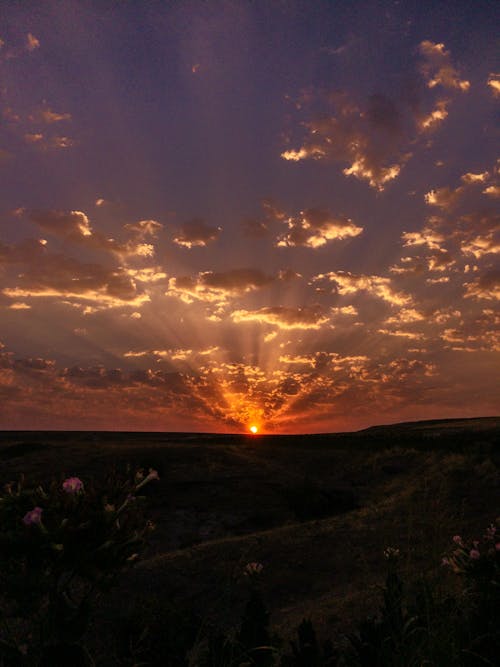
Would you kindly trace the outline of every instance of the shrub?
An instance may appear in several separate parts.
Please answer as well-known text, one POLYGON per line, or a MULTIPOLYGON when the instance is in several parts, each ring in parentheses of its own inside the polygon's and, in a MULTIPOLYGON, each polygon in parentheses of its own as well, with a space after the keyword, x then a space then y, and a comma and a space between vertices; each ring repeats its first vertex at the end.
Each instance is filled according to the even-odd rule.
POLYGON ((21 664, 55 665, 60 664, 93 664, 81 641, 88 629, 92 608, 98 595, 112 587, 121 571, 133 563, 153 525, 145 520, 142 509, 142 496, 137 495, 146 483, 159 477, 153 469, 146 475, 140 470, 133 476, 110 473, 102 486, 73 477, 51 482, 47 488, 26 486, 23 476, 18 483, 8 483, 0 500, 0 610, 2 623, 0 629, 0 656, 6 665, 21 664))

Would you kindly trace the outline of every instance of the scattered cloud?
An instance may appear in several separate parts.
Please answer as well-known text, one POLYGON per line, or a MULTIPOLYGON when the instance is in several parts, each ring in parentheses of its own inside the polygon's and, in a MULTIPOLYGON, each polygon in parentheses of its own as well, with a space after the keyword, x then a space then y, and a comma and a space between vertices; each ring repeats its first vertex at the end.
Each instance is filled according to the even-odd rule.
POLYGON ((172 239, 175 244, 186 248, 203 247, 217 239, 222 231, 222 227, 215 227, 207 225, 203 219, 195 219, 181 225, 180 232, 172 239))
POLYGON ((465 298, 492 300, 500 300, 500 270, 491 270, 483 274, 471 282, 464 283, 465 291, 465 298))
POLYGON ((423 58, 421 69, 428 87, 432 88, 439 86, 449 90, 457 89, 464 92, 468 91, 470 87, 470 82, 466 80, 462 80, 457 70, 452 64, 450 52, 446 50, 444 43, 435 43, 428 40, 423 40, 419 46, 419 51, 423 58))
POLYGON ((29 119, 33 122, 37 123, 50 124, 58 123, 62 121, 70 121, 72 117, 70 113, 64 112, 56 112, 52 110, 47 106, 37 110, 30 115, 29 119))
POLYGON ((500 97, 500 74, 491 73, 488 78, 487 85, 489 86, 494 97, 500 97))
POLYGON ((316 208, 311 208, 301 212, 296 218, 289 217, 285 221, 289 231, 279 236, 275 244, 279 247, 290 247, 301 246, 315 248, 323 246, 330 241, 355 237, 362 233, 363 228, 355 225, 351 219, 333 215, 327 210, 316 208))
POLYGON ((40 40, 31 33, 28 33, 27 37, 26 38, 26 47, 28 51, 33 51, 40 47, 40 40))
POLYGON ((247 322, 258 322, 276 326, 281 329, 319 329, 329 321, 329 317, 323 307, 319 305, 310 305, 312 306, 294 307, 277 306, 275 307, 265 307, 254 310, 236 310, 230 314, 232 319, 235 323, 247 322))
POLYGON ((222 304, 227 303, 229 297, 240 295, 266 287, 278 281, 286 282, 297 276, 293 272, 283 271, 274 276, 266 274, 259 269, 245 268, 240 268, 219 272, 209 271, 201 272, 194 276, 182 276, 170 278, 167 295, 177 297, 187 303, 191 303, 196 300, 222 304))
MULTIPOLYGON (((451 98, 439 96, 432 100, 430 111, 423 111, 421 102, 404 103, 380 93, 373 94, 363 103, 356 102, 345 93, 331 93, 322 100, 326 111, 302 123, 306 131, 305 139, 300 147, 283 151, 281 157, 288 161, 297 162, 307 159, 348 163, 342 173, 367 182, 371 187, 381 191, 387 184, 399 176, 402 168, 412 156, 417 139, 435 129, 448 117, 451 98)), ((421 60, 420 71, 429 89, 440 88, 446 91, 467 91, 470 86, 468 81, 460 79, 458 72, 452 64, 450 54, 443 45, 426 40, 419 45, 421 60)), ((314 95, 309 94, 305 104, 310 107, 314 95)), ((297 108, 302 109, 302 102, 297 108)))
POLYGON ((332 288, 342 295, 355 294, 358 292, 366 292, 389 303, 400 306, 410 304, 412 300, 410 296, 403 293, 395 291, 392 286, 391 278, 383 277, 375 275, 354 274, 346 271, 338 271, 318 275, 313 278, 313 283, 327 283, 332 284, 332 288))

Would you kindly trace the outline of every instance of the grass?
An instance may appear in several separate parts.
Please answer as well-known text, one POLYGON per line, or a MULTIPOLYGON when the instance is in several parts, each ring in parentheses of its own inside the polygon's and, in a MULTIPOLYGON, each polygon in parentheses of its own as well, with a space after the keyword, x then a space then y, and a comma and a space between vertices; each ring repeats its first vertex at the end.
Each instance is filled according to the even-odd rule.
POLYGON ((190 437, 156 434, 3 434, 0 449, 3 483, 23 473, 40 481, 54 475, 102 476, 111 465, 156 468, 160 473, 161 483, 147 488, 150 512, 157 526, 146 556, 108 598, 102 600, 89 641, 93 651, 102 656, 112 650, 114 656, 97 664, 133 664, 169 652, 178 640, 177 661, 146 664, 183 664, 180 656, 195 633, 199 640, 205 628, 217 628, 224 638, 234 636, 244 611, 249 589, 240 577, 244 563, 255 560, 264 564, 259 590, 269 612, 269 628, 282 638, 282 652, 307 641, 295 633, 304 618, 310 619, 322 659, 326 660, 323 643, 333 637, 337 643, 359 629, 360 619, 376 613, 382 603, 386 568, 383 550, 389 546, 400 549, 399 574, 409 589, 425 578, 436 588, 441 582, 440 560, 455 533, 475 535, 493 520, 498 512, 499 454, 498 445, 499 421, 489 419, 378 428, 359 434, 294 438, 208 436, 190 437), (130 635, 128 650, 112 641, 118 627, 130 635))

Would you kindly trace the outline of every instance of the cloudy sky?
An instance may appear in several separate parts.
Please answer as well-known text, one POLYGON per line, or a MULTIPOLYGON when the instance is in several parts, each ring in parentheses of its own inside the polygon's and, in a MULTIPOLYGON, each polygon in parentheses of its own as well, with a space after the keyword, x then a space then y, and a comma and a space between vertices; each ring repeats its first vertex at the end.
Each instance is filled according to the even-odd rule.
POLYGON ((255 423, 264 433, 343 431, 400 420, 498 415, 500 252, 499 227, 500 165, 498 161, 500 66, 497 60, 496 3, 483 0, 423 2, 314 0, 125 2, 2 1, 0 8, 0 428, 243 431, 255 423))

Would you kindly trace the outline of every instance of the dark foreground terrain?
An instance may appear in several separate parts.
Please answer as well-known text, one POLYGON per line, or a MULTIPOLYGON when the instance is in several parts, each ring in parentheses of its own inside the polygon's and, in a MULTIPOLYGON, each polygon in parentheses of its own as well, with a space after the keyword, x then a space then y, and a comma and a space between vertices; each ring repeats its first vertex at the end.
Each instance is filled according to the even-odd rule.
POLYGON ((2 485, 24 473, 30 482, 45 481, 53 476, 100 477, 113 466, 151 467, 159 471, 160 481, 147 486, 150 515, 158 526, 141 561, 130 571, 107 600, 103 600, 95 626, 94 645, 107 643, 116 619, 132 614, 137 606, 169 604, 177 610, 193 610, 202 620, 230 628, 241 608, 245 592, 241 574, 246 563, 256 561, 264 565, 260 578, 263 596, 270 611, 272 626, 286 638, 305 616, 312 619, 319 635, 348 632, 357 618, 377 611, 385 569, 384 548, 399 549, 402 572, 410 580, 437 570, 454 534, 476 537, 500 514, 500 417, 411 423, 368 429, 359 433, 301 436, 258 436, 160 433, 34 432, 4 432, 0 434, 0 481, 2 485))

